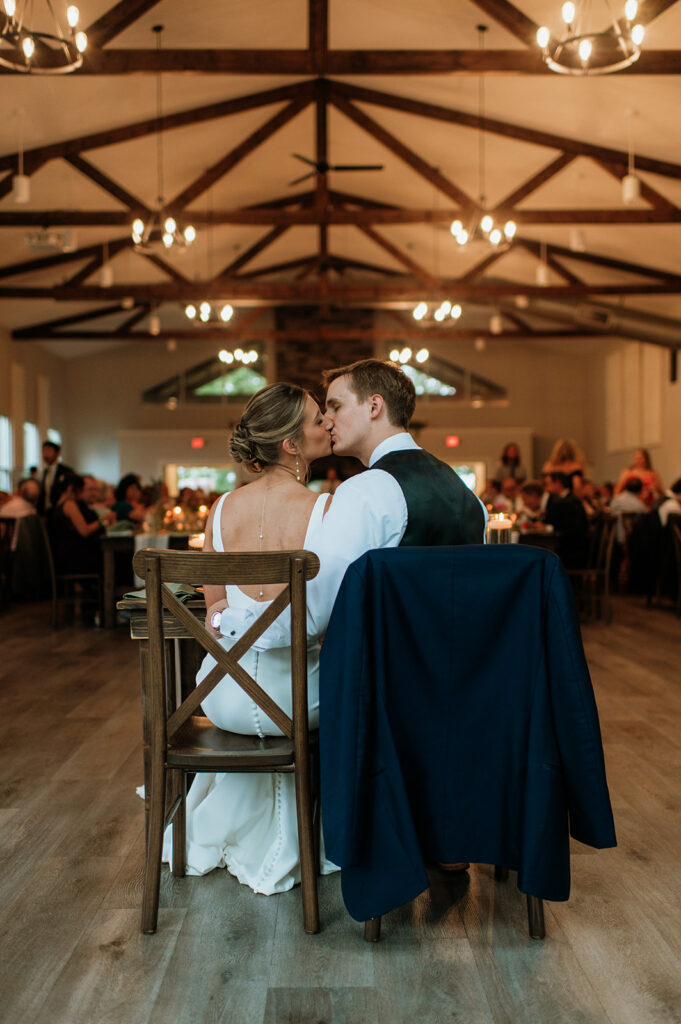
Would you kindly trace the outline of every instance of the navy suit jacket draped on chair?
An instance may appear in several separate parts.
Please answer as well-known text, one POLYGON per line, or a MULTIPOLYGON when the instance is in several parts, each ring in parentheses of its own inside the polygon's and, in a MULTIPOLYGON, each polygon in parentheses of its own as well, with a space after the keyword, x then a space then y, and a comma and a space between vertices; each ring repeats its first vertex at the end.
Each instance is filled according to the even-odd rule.
POLYGON ((343 896, 350 914, 359 921, 381 915, 415 897, 428 886, 424 861, 466 861, 501 865, 518 871, 519 890, 547 900, 566 900, 570 889, 569 835, 597 849, 616 845, 597 711, 567 576, 555 555, 543 550, 510 545, 493 547, 403 548, 368 552, 349 567, 334 608, 322 650, 320 677, 320 728, 323 820, 326 855, 342 867, 343 896))

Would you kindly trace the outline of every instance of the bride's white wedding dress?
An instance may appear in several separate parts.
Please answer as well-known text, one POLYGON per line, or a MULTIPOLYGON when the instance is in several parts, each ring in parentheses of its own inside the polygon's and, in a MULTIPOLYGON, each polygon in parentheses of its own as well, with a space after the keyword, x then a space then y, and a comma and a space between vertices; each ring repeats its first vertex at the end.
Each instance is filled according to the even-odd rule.
MULTIPOLYGON (((223 866, 257 893, 271 894, 287 890, 300 881, 300 869, 294 779, 290 773, 197 773, 187 796, 187 874, 201 875, 223 866)), ((223 679, 203 702, 204 712, 217 727, 242 734, 281 735, 280 731, 236 683, 228 677, 223 679)), ((290 647, 274 647, 262 650, 249 650, 239 662, 266 692, 290 715, 291 711, 290 647)), ((225 591, 229 607, 223 611, 220 644, 228 650, 270 603, 253 600, 236 586, 228 586, 225 591)), ((310 726, 317 727, 319 714, 319 641, 315 638, 308 638, 308 704, 310 726)), ((323 494, 315 502, 306 533, 304 548, 314 547, 314 537, 320 527, 328 495, 323 494)), ((226 494, 222 496, 215 512, 213 530, 213 546, 216 551, 223 551, 220 523, 226 494)), ((170 862, 172 854, 172 829, 169 825, 164 837, 163 860, 170 862)), ((216 662, 207 654, 197 674, 197 685, 204 679, 216 662)), ((326 874, 338 869, 322 855, 321 873, 326 874)))

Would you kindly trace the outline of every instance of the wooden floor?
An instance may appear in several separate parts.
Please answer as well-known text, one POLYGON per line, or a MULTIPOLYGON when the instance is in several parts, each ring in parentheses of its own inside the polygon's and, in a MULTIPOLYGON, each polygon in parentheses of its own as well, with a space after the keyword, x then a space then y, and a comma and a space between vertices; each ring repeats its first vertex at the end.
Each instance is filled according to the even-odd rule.
POLYGON ((0 834, 0 1019, 17 1024, 110 1024, 237 1022, 268 1024, 444 1022, 512 1024, 658 1024, 681 1021, 681 622, 668 611, 647 611, 631 601, 618 601, 612 626, 585 626, 585 641, 600 710, 619 842, 617 850, 598 852, 574 844, 572 897, 568 903, 546 905, 547 939, 542 943, 527 938, 525 904, 513 881, 496 885, 489 867, 474 866, 464 879, 433 871, 431 889, 414 903, 384 919, 383 939, 376 947, 363 943, 361 928, 343 911, 338 876, 320 880, 322 933, 307 937, 302 930, 298 890, 275 897, 254 896, 223 870, 202 878, 173 879, 164 873, 159 930, 154 937, 139 934, 143 840, 142 804, 134 790, 141 781, 137 652, 124 627, 110 633, 79 628, 52 632, 39 605, 0 615, 0 679, 2 684, 0 834))

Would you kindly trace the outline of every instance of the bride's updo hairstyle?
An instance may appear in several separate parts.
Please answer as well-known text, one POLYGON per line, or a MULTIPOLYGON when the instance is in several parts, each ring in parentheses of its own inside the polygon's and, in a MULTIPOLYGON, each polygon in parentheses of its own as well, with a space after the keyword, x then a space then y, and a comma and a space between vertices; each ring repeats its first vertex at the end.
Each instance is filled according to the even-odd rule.
POLYGON ((259 473, 266 467, 280 461, 280 445, 287 439, 298 441, 302 435, 307 395, 305 390, 295 385, 284 383, 276 383, 264 387, 251 397, 230 440, 230 451, 236 461, 244 464, 249 471, 259 473))

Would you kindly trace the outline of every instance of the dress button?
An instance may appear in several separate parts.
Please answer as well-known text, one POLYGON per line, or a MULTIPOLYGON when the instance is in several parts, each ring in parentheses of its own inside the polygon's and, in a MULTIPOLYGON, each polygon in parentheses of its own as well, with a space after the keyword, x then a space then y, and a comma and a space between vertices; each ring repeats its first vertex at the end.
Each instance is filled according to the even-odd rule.
POLYGON ((231 636, 235 636, 236 635, 236 631, 234 630, 233 629, 230 633, 231 636))

